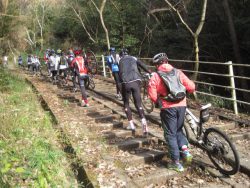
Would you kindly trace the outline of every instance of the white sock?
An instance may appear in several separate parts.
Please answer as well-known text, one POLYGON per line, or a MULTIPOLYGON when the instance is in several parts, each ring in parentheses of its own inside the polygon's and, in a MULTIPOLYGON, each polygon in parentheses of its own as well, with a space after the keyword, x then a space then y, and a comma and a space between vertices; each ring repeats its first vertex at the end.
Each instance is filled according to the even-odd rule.
POLYGON ((135 129, 135 126, 133 120, 131 120, 129 121, 131 129, 135 129))
POLYGON ((142 118, 141 120, 142 124, 147 125, 147 122, 145 118, 142 118))

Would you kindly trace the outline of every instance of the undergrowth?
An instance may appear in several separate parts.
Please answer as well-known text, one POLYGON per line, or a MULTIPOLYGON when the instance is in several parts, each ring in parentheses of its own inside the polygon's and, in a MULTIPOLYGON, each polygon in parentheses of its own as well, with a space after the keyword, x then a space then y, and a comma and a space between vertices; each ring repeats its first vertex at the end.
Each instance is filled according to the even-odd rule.
POLYGON ((43 110, 35 93, 33 93, 32 88, 22 79, 15 75, 10 74, 8 71, 0 68, 0 187, 45 187, 76 187, 76 181, 65 153, 60 148, 60 146, 57 141, 59 133, 54 130, 51 115, 43 110))

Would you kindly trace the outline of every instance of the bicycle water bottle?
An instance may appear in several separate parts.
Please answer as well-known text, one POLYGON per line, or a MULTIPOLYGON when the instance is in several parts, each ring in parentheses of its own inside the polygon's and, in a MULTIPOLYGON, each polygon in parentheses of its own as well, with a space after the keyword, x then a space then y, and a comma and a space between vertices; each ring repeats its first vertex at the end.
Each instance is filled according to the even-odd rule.
POLYGON ((186 114, 186 118, 188 122, 188 123, 193 131, 194 131, 195 134, 197 134, 197 127, 198 125, 197 124, 192 117, 188 114, 186 114))

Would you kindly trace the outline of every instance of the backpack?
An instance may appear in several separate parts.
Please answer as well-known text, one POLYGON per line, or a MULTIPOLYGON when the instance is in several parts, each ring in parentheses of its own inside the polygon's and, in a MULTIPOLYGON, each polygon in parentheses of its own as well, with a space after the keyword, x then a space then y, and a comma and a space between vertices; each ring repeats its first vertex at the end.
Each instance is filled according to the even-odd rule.
POLYGON ((118 62, 116 61, 112 55, 111 54, 112 62, 111 66, 112 72, 119 72, 118 62))
POLYGON ((163 81, 166 86, 168 92, 167 96, 161 97, 164 99, 170 102, 176 102, 180 101, 186 97, 186 89, 183 85, 180 80, 180 75, 178 70, 174 68, 169 72, 167 72, 157 71, 158 75, 162 78, 163 81))

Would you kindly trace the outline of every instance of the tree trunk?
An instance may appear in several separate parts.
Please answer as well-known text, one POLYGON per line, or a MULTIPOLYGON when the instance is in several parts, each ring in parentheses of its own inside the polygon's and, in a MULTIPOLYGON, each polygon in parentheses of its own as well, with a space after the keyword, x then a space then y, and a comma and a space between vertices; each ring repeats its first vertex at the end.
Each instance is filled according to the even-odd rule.
POLYGON ((194 71, 195 71, 193 75, 193 80, 197 80, 198 76, 199 66, 199 50, 198 39, 198 35, 194 35, 193 38, 194 36, 194 42, 195 56, 195 62, 194 71))
POLYGON ((100 9, 98 8, 93 0, 91 0, 92 4, 94 5, 97 10, 99 14, 101 23, 103 28, 104 29, 106 38, 107 44, 108 49, 110 49, 110 46, 109 33, 108 29, 106 27, 103 16, 103 11, 105 7, 105 5, 107 1, 108 0, 102 0, 101 6, 100 9))

